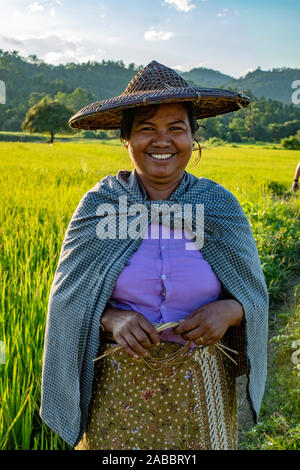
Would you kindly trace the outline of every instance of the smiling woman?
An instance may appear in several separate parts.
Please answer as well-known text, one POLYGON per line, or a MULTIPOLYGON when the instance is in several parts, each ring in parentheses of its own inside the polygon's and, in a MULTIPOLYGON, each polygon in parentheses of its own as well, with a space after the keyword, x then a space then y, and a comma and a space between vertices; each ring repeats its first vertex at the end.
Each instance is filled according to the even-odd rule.
POLYGON ((185 169, 191 156, 193 147, 193 135, 187 112, 184 105, 180 103, 168 103, 150 107, 146 115, 141 110, 137 111, 133 120, 130 132, 126 131, 125 145, 129 152, 130 157, 149 196, 149 200, 168 199, 181 180, 185 169))
POLYGON ((121 96, 89 105, 71 118, 70 125, 77 128, 121 128, 121 138, 135 167, 132 172, 120 170, 116 176, 108 175, 83 197, 69 224, 49 298, 43 370, 41 418, 55 431, 78 450, 95 449, 235 449, 237 445, 237 409, 235 385, 236 376, 248 373, 248 396, 255 420, 258 416, 266 375, 266 362, 268 294, 252 232, 239 202, 228 190, 211 180, 196 177, 185 170, 192 154, 194 136, 198 126, 196 119, 232 111, 248 105, 250 99, 232 91, 192 88, 174 71, 154 61, 135 76, 121 96), (119 203, 122 197, 130 205, 136 204, 150 214, 159 201, 162 212, 177 204, 181 209, 181 226, 175 225, 175 215, 169 222, 147 219, 142 235, 132 237, 120 235, 126 233, 128 211, 119 203), (186 247, 196 226, 195 216, 189 217, 185 207, 195 208, 199 204, 204 206, 204 244, 200 250, 195 240, 186 247), (97 225, 103 221, 108 204, 119 227, 118 235, 97 238, 97 225), (189 221, 192 234, 185 228, 189 221))

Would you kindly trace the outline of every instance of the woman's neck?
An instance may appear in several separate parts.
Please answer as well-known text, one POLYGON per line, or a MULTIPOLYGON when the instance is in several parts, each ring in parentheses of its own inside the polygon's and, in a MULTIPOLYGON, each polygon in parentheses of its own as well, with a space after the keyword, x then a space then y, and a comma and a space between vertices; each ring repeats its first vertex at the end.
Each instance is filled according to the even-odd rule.
POLYGON ((177 187, 181 180, 183 175, 177 180, 175 181, 164 183, 154 184, 151 182, 144 180, 143 176, 139 175, 139 177, 147 193, 147 200, 153 201, 160 200, 167 200, 173 193, 177 187))

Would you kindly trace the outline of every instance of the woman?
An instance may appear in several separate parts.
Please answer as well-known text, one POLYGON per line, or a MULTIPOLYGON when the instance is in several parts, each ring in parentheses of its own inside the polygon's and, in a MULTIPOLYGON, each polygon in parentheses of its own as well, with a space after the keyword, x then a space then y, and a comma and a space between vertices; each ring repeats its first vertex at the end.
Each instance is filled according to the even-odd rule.
POLYGON ((248 98, 225 90, 191 88, 172 70, 153 61, 132 80, 122 96, 88 106, 71 118, 70 126, 80 128, 121 128, 121 134, 135 168, 132 172, 119 171, 118 175, 106 177, 84 196, 73 216, 66 234, 50 295, 44 354, 41 416, 48 425, 77 449, 234 449, 237 445, 237 414, 235 392, 235 376, 248 372, 248 396, 253 415, 257 419, 266 377, 266 358, 268 295, 250 226, 237 200, 228 190, 206 178, 197 178, 184 171, 191 157, 198 118, 233 111, 248 104, 248 98), (204 208, 204 227, 194 212, 200 207, 204 208), (159 217, 157 200, 164 214, 171 214, 171 219, 159 217), (167 328, 159 333, 158 325, 167 328), (133 219, 138 209, 140 216, 133 219))

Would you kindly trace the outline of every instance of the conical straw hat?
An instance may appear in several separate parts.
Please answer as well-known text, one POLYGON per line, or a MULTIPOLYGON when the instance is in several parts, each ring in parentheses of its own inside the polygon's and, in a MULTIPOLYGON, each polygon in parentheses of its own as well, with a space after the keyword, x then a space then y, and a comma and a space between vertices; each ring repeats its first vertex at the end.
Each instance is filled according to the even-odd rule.
POLYGON ((122 120, 122 111, 127 108, 133 108, 147 105, 186 101, 192 101, 195 105, 196 118, 201 119, 235 111, 248 106, 250 102, 249 98, 240 92, 238 93, 228 90, 213 88, 202 88, 189 86, 187 82, 175 71, 155 61, 153 61, 134 76, 123 93, 116 97, 90 104, 79 111, 69 119, 69 124, 72 128, 83 129, 120 129, 122 120))

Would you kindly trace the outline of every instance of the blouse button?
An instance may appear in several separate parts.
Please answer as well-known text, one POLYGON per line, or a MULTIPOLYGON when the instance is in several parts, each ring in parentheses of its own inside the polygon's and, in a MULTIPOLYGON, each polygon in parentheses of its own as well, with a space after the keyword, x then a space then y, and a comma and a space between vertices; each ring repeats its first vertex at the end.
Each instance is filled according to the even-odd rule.
POLYGON ((160 277, 164 280, 166 279, 166 275, 164 274, 160 277))

